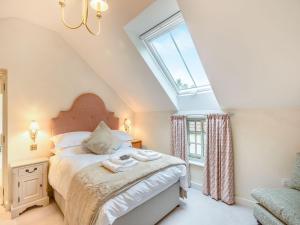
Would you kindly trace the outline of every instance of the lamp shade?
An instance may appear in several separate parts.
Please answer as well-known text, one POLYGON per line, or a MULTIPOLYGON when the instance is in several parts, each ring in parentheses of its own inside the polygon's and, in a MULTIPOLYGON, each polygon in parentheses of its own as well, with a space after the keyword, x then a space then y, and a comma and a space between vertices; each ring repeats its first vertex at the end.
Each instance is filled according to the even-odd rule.
POLYGON ((29 127, 30 131, 38 131, 39 129, 39 124, 35 121, 34 120, 32 121, 31 122, 29 127))
POLYGON ((108 4, 106 0, 91 0, 90 3, 90 5, 94 10, 104 12, 108 10, 109 8, 108 4))

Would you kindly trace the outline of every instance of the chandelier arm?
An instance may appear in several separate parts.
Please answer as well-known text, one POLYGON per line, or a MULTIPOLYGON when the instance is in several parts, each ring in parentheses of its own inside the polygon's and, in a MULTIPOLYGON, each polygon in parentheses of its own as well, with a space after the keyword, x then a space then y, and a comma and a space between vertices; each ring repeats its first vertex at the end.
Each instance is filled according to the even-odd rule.
POLYGON ((88 24, 85 24, 85 26, 89 33, 93 35, 98 36, 99 35, 101 31, 100 26, 101 28, 100 21, 99 19, 98 27, 98 31, 96 32, 92 31, 89 27, 88 24))
POLYGON ((101 30, 100 27, 101 29, 101 13, 99 12, 98 11, 96 16, 98 20, 98 31, 96 32, 92 31, 88 24, 88 17, 89 11, 87 7, 86 12, 86 20, 85 24, 84 24, 89 33, 93 35, 98 36, 100 34, 101 30))
POLYGON ((69 28, 72 29, 76 29, 82 26, 83 24, 83 18, 81 21, 79 25, 75 26, 70 25, 66 22, 65 17, 64 5, 63 7, 62 5, 61 10, 61 19, 64 25, 69 28))

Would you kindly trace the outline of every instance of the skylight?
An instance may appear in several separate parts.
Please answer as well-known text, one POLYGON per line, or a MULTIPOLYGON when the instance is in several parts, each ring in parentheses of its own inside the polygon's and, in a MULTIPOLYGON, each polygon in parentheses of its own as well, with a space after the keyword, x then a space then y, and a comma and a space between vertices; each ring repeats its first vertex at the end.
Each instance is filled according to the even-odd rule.
POLYGON ((181 14, 179 13, 142 35, 141 37, 150 53, 165 76, 176 90, 179 95, 186 94, 195 93, 208 90, 210 89, 210 85, 190 34, 181 14))

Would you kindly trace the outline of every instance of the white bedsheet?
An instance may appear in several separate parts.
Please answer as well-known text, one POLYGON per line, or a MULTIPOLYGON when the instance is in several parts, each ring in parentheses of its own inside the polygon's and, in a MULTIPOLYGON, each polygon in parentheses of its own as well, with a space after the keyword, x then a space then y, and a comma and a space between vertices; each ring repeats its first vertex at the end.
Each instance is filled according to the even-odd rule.
MULTIPOLYGON (((185 166, 177 166, 175 167, 171 167, 152 176, 142 181, 121 194, 111 199, 104 204, 100 212, 96 225, 111 225, 118 218, 124 215, 136 207, 142 204, 156 195, 165 190, 179 180, 181 187, 187 190, 186 171, 185 166)), ((66 199, 70 184, 73 177, 78 171, 87 166, 102 161, 109 159, 109 155, 97 155, 86 152, 80 147, 73 147, 58 153, 50 159, 49 182, 52 187, 65 199, 66 199)), ((131 148, 122 148, 115 153, 116 155, 127 154, 135 150, 131 148)))

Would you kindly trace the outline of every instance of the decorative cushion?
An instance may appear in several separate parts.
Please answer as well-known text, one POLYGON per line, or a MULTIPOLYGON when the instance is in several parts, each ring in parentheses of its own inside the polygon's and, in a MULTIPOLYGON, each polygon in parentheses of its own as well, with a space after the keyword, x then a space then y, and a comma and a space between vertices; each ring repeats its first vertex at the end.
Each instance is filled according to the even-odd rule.
POLYGON ((300 192, 300 153, 297 153, 296 160, 296 162, 294 168, 293 174, 291 179, 288 183, 288 187, 299 190, 300 192))
POLYGON ((91 151, 96 154, 110 154, 114 151, 112 150, 116 150, 120 147, 121 143, 117 138, 113 137, 111 130, 106 124, 102 121, 88 139, 83 142, 83 146, 87 148, 91 151))
POLYGON ((286 188, 276 189, 258 188, 260 189, 255 189, 252 193, 253 198, 257 200, 260 205, 261 205, 280 220, 284 223, 290 225, 300 225, 300 192, 296 190, 286 188))

